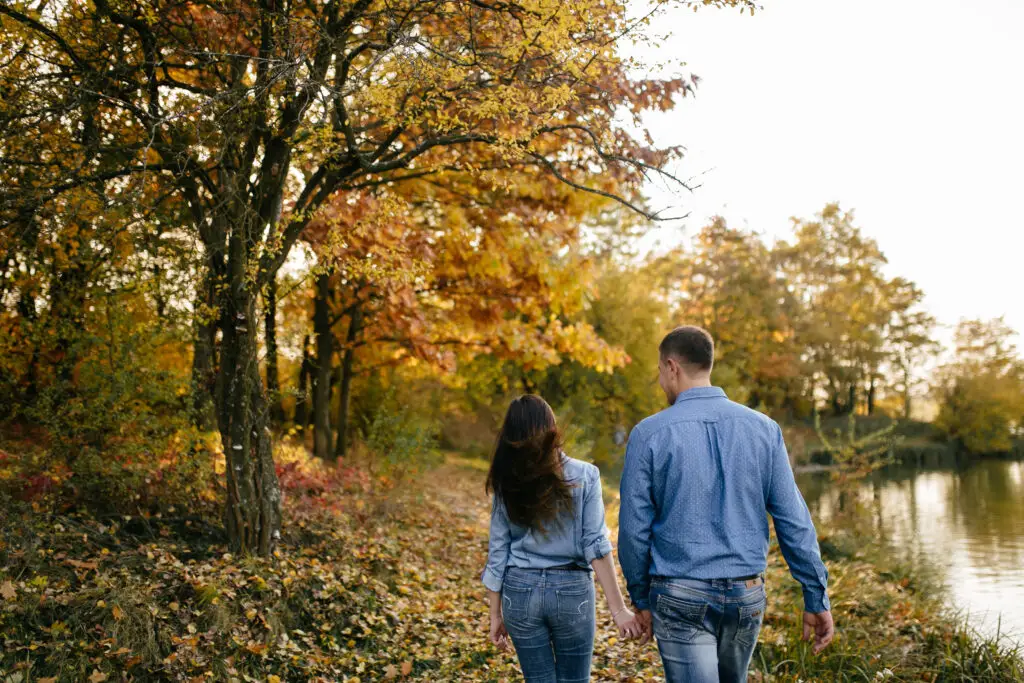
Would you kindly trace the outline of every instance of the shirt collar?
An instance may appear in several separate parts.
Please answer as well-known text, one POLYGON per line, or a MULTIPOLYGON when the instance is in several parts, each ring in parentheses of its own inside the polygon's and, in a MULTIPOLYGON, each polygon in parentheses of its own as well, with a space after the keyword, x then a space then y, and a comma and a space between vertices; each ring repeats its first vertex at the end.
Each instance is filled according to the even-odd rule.
POLYGON ((678 405, 680 402, 693 399, 710 398, 727 398, 724 390, 716 386, 709 386, 707 387, 694 387, 678 394, 673 405, 678 405))

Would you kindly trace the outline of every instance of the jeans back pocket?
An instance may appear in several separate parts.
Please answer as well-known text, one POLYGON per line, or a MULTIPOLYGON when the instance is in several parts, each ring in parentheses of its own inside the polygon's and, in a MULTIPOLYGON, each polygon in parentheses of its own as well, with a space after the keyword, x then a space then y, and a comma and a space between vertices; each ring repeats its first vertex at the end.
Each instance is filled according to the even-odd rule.
POLYGON ((533 593, 533 588, 510 585, 507 582, 502 588, 501 599, 502 597, 502 610, 503 620, 507 623, 520 623, 526 620, 528 616, 531 597, 533 593))
POLYGON ((587 619, 593 618, 595 607, 593 597, 594 593, 593 584, 583 584, 556 588, 556 594, 557 612, 559 620, 571 625, 575 625, 587 619))
POLYGON ((691 642, 704 627, 704 621, 708 607, 707 603, 694 600, 688 600, 662 593, 657 595, 654 616, 655 635, 660 639, 681 642, 691 642))

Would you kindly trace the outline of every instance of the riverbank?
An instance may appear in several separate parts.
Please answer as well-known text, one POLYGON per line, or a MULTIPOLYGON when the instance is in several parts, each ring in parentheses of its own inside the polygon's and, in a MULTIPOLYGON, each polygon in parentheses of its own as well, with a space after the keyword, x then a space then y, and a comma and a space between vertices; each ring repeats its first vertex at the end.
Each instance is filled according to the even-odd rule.
MULTIPOLYGON (((267 560, 236 558, 228 554, 214 522, 173 512, 140 519, 97 519, 84 514, 52 514, 43 506, 9 502, 0 527, 0 681, 265 681, 521 681, 513 656, 498 652, 485 641, 486 607, 478 576, 486 554, 488 503, 483 493, 484 464, 450 456, 445 464, 413 482, 386 482, 351 472, 341 478, 299 458, 286 481, 287 525, 280 550, 267 560)), ((1007 646, 975 637, 944 612, 934 583, 918 573, 875 556, 851 536, 825 532, 821 543, 832 577, 833 604, 839 629, 835 644, 820 658, 798 639, 800 594, 773 546, 768 572, 770 602, 751 674, 756 681, 835 680, 1024 681, 1024 664, 1007 646)), ((607 609, 599 603, 594 681, 658 681, 660 670, 656 649, 616 640, 607 609)), ((609 520, 615 520, 615 502, 609 501, 609 520)))
MULTIPOLYGON (((870 416, 858 416, 854 423, 856 437, 862 437, 890 426, 894 427, 892 435, 896 441, 890 454, 892 467, 920 469, 960 469, 985 460, 1024 460, 1024 440, 1017 440, 1008 452, 970 453, 958 448, 935 424, 914 420, 892 418, 882 414, 870 416)), ((832 455, 824 447, 811 420, 781 422, 794 468, 802 472, 826 471, 832 468, 832 455)), ((826 417, 821 422, 821 431, 841 442, 849 433, 849 417, 826 417)))

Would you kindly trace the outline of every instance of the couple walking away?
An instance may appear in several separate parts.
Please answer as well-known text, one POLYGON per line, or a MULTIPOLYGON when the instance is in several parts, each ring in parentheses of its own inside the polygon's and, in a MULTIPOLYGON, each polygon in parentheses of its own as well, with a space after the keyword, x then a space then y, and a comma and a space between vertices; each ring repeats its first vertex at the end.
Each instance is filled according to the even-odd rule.
POLYGON ((621 484, 618 553, 632 606, 626 606, 619 589, 605 524, 601 482, 596 466, 568 457, 562 450, 553 411, 541 397, 527 394, 511 402, 499 436, 486 485, 493 496, 488 560, 482 578, 490 597, 490 639, 503 649, 511 639, 528 683, 589 681, 595 631, 595 591, 591 568, 601 585, 620 635, 645 643, 656 638, 668 682, 745 682, 766 606, 764 578, 769 540, 767 513, 772 516, 780 547, 794 578, 802 585, 804 601, 803 630, 817 654, 832 641, 834 628, 827 593, 827 577, 809 512, 795 482, 779 425, 766 416, 734 402, 710 382, 714 353, 712 336, 699 327, 679 327, 660 342, 659 381, 670 407, 638 423, 629 435, 621 484))

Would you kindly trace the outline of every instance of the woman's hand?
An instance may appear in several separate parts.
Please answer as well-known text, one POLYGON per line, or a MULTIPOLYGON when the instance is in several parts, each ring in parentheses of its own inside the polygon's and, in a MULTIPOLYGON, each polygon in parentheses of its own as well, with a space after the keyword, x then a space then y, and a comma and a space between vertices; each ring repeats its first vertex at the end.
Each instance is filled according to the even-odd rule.
POLYGON ((639 638, 643 634, 643 629, 642 625, 633 612, 625 607, 614 615, 614 619, 615 623, 618 628, 620 637, 631 639, 639 638))
POLYGON ((501 651, 509 651, 509 638, 501 615, 492 613, 490 617, 490 629, 489 636, 492 643, 501 651))

